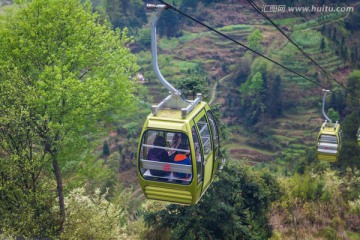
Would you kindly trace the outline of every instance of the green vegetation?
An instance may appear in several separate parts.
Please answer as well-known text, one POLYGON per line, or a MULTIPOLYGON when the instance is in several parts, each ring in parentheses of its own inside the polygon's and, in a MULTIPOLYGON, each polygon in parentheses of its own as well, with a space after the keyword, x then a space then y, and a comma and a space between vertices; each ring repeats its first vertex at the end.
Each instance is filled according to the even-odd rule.
POLYGON ((256 29, 249 35, 247 39, 249 43, 249 47, 254 50, 260 53, 264 52, 263 51, 263 47, 261 42, 263 41, 263 36, 260 30, 258 29, 256 29))
POLYGON ((272 202, 278 199, 280 195, 279 186, 275 179, 267 171, 255 172, 248 167, 235 162, 232 162, 225 166, 223 172, 215 183, 210 188, 206 194, 197 205, 190 207, 171 205, 160 211, 145 213, 144 219, 152 228, 151 233, 152 239, 158 239, 162 237, 173 239, 181 239, 185 238, 192 239, 206 238, 217 239, 265 239, 271 236, 271 230, 267 224, 267 219, 272 202))
MULTIPOLYGON (((353 210, 350 210, 347 201, 354 201, 351 196, 355 190, 358 199, 359 190, 356 188, 348 188, 359 180, 359 171, 354 171, 348 168, 346 174, 342 178, 335 172, 329 169, 329 165, 323 164, 315 164, 313 168, 306 167, 305 173, 297 174, 290 178, 288 177, 280 178, 280 183, 283 188, 283 194, 281 200, 277 202, 274 208, 276 218, 281 221, 276 224, 287 225, 277 235, 281 235, 281 239, 287 239, 291 236, 301 237, 307 239, 313 236, 324 237, 328 239, 340 239, 347 224, 343 214, 347 214, 350 217, 358 219, 360 215, 353 210)), ((352 230, 355 232, 359 231, 358 225, 352 230)), ((352 206, 356 205, 356 200, 352 206)))
MULTIPOLYGON (((90 132, 94 136, 99 124, 109 112, 121 111, 125 106, 130 110, 135 99, 133 95, 134 85, 130 77, 137 69, 134 58, 129 49, 124 47, 129 41, 126 31, 113 31, 105 24, 101 24, 101 19, 91 12, 90 3, 82 4, 76 0, 47 1, 43 0, 36 0, 29 3, 10 8, 1 16, 0 39, 0 52, 1 118, 0 122, 1 162, 1 195, 7 197, 1 197, 0 211, 3 218, 0 227, 7 234, 27 236, 52 236, 63 230, 66 215, 64 189, 62 173, 62 153, 70 154, 68 147, 82 141, 90 132), (58 208, 52 207, 55 196, 58 200, 58 208), (31 221, 31 225, 25 224, 31 221)), ((73 150, 81 152, 81 147, 73 150)))
POLYGON ((302 21, 303 19, 304 18, 295 17, 294 18, 290 18, 278 19, 274 20, 274 21, 276 24, 281 26, 284 25, 288 26, 289 25, 291 26, 302 21))
POLYGON ((217 30, 225 33, 237 31, 251 31, 253 27, 249 25, 241 24, 237 25, 229 25, 222 27, 218 29, 217 30))
POLYGON ((100 2, 94 1, 94 7, 103 17, 108 18, 112 25, 114 29, 119 28, 130 28, 130 33, 135 33, 141 26, 147 22, 147 17, 144 6, 143 2, 140 0, 101 0, 100 2))
MULTIPOLYGON (((258 15, 236 2, 205 0, 180 0, 168 1, 193 16, 212 25, 222 32, 278 61, 282 64, 341 94, 332 94, 326 105, 327 115, 341 123, 343 142, 338 162, 330 164, 315 160, 316 136, 323 120, 321 114, 321 90, 313 84, 247 52, 234 44, 169 10, 161 18, 158 26, 159 40, 159 64, 164 76, 190 99, 198 92, 202 92, 206 100, 211 97, 212 107, 223 139, 221 151, 228 161, 222 172, 197 205, 189 207, 145 200, 137 184, 135 163, 138 138, 145 117, 150 111, 150 105, 168 94, 156 79, 151 66, 149 19, 151 15, 145 12, 143 0, 93 0, 91 5, 89 1, 71 0, 32 0, 13 6, 11 1, 0 1, 0 238, 59 239, 359 239, 360 225, 360 152, 355 135, 360 125, 360 108, 357 100, 360 96, 359 45, 359 10, 352 13, 308 14, 284 14, 282 19, 274 19, 310 56, 349 89, 347 91, 327 77, 258 15), (138 77, 140 72, 145 79, 138 77)), ((269 4, 299 5, 304 2, 270 0, 269 4)), ((354 5, 353 0, 345 4, 354 5)), ((322 3, 314 0, 313 5, 322 3)))
POLYGON ((344 12, 333 12, 335 13, 330 13, 326 15, 321 16, 312 20, 306 21, 305 23, 296 25, 294 27, 295 30, 299 30, 304 29, 317 27, 332 21, 334 21, 345 16, 347 14, 344 12))

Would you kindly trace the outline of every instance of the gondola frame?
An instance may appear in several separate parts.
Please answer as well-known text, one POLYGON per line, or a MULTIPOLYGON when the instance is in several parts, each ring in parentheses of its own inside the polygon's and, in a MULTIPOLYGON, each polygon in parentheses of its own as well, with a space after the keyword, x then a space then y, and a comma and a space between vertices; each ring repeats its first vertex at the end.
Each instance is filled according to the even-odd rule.
POLYGON ((217 133, 216 140, 218 145, 215 150, 214 135, 213 130, 210 124, 208 113, 212 113, 207 103, 201 102, 183 119, 181 115, 181 111, 174 109, 166 109, 159 111, 156 115, 149 114, 144 124, 140 137, 137 154, 137 172, 140 185, 146 198, 151 199, 187 205, 193 205, 197 203, 213 181, 220 165, 221 158, 220 153, 220 145, 219 141, 218 128, 214 122, 217 133), (192 174, 192 182, 188 185, 178 184, 171 182, 163 182, 146 179, 142 172, 141 154, 144 135, 148 130, 175 132, 186 134, 190 143, 192 174), (197 123, 204 115, 206 120, 206 124, 210 134, 211 152, 206 160, 204 159, 203 144, 197 123), (203 170, 203 179, 198 179, 198 168, 196 162, 196 154, 192 130, 193 126, 200 141, 200 150, 202 158, 203 170))
POLYGON ((341 135, 340 124, 336 123, 328 123, 326 120, 322 125, 319 132, 317 139, 317 143, 316 156, 319 161, 335 162, 338 161, 339 155, 339 153, 341 149, 342 136, 341 135), (332 153, 321 151, 319 149, 321 145, 321 137, 322 135, 326 135, 333 136, 336 138, 336 153, 332 153))

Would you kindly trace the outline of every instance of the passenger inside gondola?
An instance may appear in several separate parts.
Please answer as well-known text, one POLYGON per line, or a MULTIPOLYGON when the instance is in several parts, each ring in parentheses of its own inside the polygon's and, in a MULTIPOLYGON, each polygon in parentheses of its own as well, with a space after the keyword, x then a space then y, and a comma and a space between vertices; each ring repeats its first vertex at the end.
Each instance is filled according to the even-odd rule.
POLYGON ((171 149, 168 154, 169 154, 170 160, 172 163, 177 153, 179 153, 178 149, 180 149, 180 146, 188 144, 188 139, 186 135, 181 133, 175 133, 173 137, 171 145, 171 149))
MULTIPOLYGON (((173 162, 176 164, 191 165, 190 153, 182 152, 178 152, 175 156, 173 162)), ((191 178, 192 174, 186 173, 173 172, 174 177, 189 181, 191 178)), ((189 150, 189 146, 186 144, 183 144, 179 146, 179 149, 189 150)))
MULTIPOLYGON (((149 150, 148 155, 148 159, 153 161, 164 162, 169 162, 169 158, 168 154, 166 150, 162 148, 158 148, 155 146, 164 147, 166 147, 166 141, 164 137, 160 136, 156 136, 156 137, 153 144, 155 147, 149 150)), ((150 171, 151 175, 156 176, 169 176, 170 174, 170 172, 159 170, 150 169, 150 171)))

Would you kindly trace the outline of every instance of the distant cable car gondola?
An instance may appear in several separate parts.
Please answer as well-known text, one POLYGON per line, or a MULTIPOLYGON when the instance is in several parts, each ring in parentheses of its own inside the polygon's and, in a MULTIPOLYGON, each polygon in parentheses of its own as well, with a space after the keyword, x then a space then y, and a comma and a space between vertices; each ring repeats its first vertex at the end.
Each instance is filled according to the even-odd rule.
POLYGON ((317 140, 317 150, 316 155, 318 160, 322 161, 335 162, 338 160, 339 152, 341 148, 341 135, 340 124, 337 122, 332 124, 332 120, 325 114, 325 99, 326 95, 329 90, 323 90, 324 94, 323 98, 322 113, 326 120, 322 125, 319 132, 317 140))
POLYGON ((203 102, 201 94, 197 94, 197 99, 190 101, 182 98, 181 93, 165 80, 159 69, 157 61, 156 30, 156 26, 157 18, 166 7, 165 5, 156 5, 148 4, 147 7, 153 9, 158 9, 152 22, 151 44, 153 69, 157 77, 164 86, 170 91, 170 95, 157 105, 152 106, 152 112, 147 118, 143 127, 139 142, 137 158, 137 166, 138 178, 142 189, 145 195, 148 199, 152 199, 190 205, 196 204, 214 179, 216 172, 221 169, 223 161, 220 152, 220 146, 217 126, 213 115, 207 103, 203 102))
POLYGON ((360 126, 357 133, 357 143, 359 147, 360 145, 360 126))

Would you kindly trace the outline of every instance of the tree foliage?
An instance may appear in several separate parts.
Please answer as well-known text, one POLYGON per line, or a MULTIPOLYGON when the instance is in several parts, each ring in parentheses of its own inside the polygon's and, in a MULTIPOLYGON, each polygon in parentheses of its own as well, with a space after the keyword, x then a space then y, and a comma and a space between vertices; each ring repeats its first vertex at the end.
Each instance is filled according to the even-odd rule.
POLYGON ((110 150, 108 141, 104 141, 103 146, 103 154, 102 152, 103 156, 109 156, 110 154, 110 150))
POLYGON ((263 37, 262 32, 258 29, 256 29, 249 35, 247 39, 249 43, 249 47, 254 50, 261 53, 263 52, 263 47, 261 41, 262 43, 263 37))
POLYGON ((320 48, 321 52, 323 52, 326 46, 325 44, 325 40, 324 37, 323 37, 320 44, 320 48))
POLYGON ((177 14, 173 11, 166 11, 164 12, 163 12, 159 19, 157 29, 160 35, 160 36, 175 37, 179 36, 181 33, 180 29, 181 25, 181 20, 179 14, 177 14))
POLYGON ((129 206, 130 198, 130 193, 125 191, 118 193, 116 199, 112 201, 107 200, 109 196, 108 192, 101 194, 99 189, 96 189, 94 193, 89 195, 86 193, 84 188, 77 188, 70 192, 66 199, 68 214, 64 230, 60 236, 60 239, 114 239, 123 234, 125 229, 124 227, 127 220, 127 211, 129 206))
POLYGON ((145 221, 152 227, 154 232, 169 232, 169 239, 267 239, 271 234, 271 229, 268 223, 269 212, 271 203, 279 197, 279 186, 274 178, 268 172, 254 172, 248 166, 243 166, 236 162, 232 162, 225 166, 223 171, 218 180, 214 182, 197 205, 189 207, 174 205, 167 206, 166 209, 145 214, 145 221))
POLYGON ((278 75, 276 75, 273 82, 272 87, 271 87, 269 92, 268 93, 268 99, 266 102, 267 107, 267 111, 273 119, 278 117, 281 116, 283 109, 283 105, 281 95, 282 87, 281 82, 282 84, 282 80, 280 76, 278 75))
POLYGON ((357 211, 359 199, 359 170, 347 168, 344 176, 330 169, 330 164, 326 162, 314 162, 311 166, 307 166, 305 172, 301 174, 296 174, 290 177, 282 177, 278 178, 282 188, 283 193, 280 200, 273 205, 273 215, 277 220, 278 224, 282 226, 280 229, 284 236, 291 235, 299 239, 308 239, 315 235, 323 236, 325 234, 332 234, 331 239, 340 239, 340 236, 344 234, 344 229, 351 229, 355 232, 359 231, 359 226, 358 222, 360 216, 357 211))
MULTIPOLYGON (((42 192, 37 183, 42 178, 50 178, 52 169, 55 175, 51 184, 46 186, 48 193, 53 196, 54 186, 50 186, 56 182, 60 216, 58 230, 60 230, 65 217, 65 208, 59 155, 65 146, 90 127, 95 127, 99 121, 110 117, 108 112, 119 111, 124 107, 131 108, 134 98, 132 94, 135 87, 131 77, 137 69, 134 57, 126 46, 130 42, 126 30, 114 32, 107 23, 102 21, 97 14, 93 14, 89 2, 83 4, 78 0, 34 0, 13 6, 0 16, 0 83, 0 120, 1 166, 0 170, 5 177, 0 179, 2 185, 1 189, 6 195, 2 197, 0 206, 6 206, 11 201, 9 192, 27 202, 29 206, 39 207, 41 212, 50 212, 49 204, 36 206, 42 202, 30 202, 24 189, 31 189, 38 197, 42 192), (28 175, 32 182, 30 185, 21 178, 28 175)), ((20 222, 21 215, 14 215, 13 218, 20 222)), ((11 209, 2 208, 2 211, 15 212, 11 209)), ((15 209, 20 204, 13 204, 15 209)), ((17 228, 16 224, 11 226, 17 228)))
POLYGON ((357 143, 356 134, 358 129, 360 125, 360 117, 355 111, 353 113, 347 116, 344 120, 341 125, 343 136, 343 141, 338 163, 336 164, 339 168, 343 170, 349 167, 360 167, 360 149, 357 143))
POLYGON ((197 93, 202 93, 204 99, 208 98, 209 94, 209 90, 207 82, 207 77, 202 73, 198 73, 194 72, 196 73, 191 73, 184 79, 179 83, 179 88, 185 98, 188 97, 192 97, 190 98, 195 99, 197 93))
POLYGON ((348 77, 348 91, 350 94, 352 98, 350 100, 350 107, 355 111, 360 112, 360 109, 359 104, 357 99, 359 99, 360 97, 360 70, 354 70, 348 77))
POLYGON ((340 116, 339 113, 332 108, 329 108, 327 112, 327 116, 334 122, 338 121, 340 120, 340 116))
POLYGON ((266 110, 268 103, 267 104, 268 92, 268 82, 269 68, 272 66, 267 62, 260 58, 256 58, 253 62, 250 67, 250 73, 245 83, 240 86, 241 99, 242 103, 242 110, 245 114, 244 113, 246 119, 245 123, 252 125, 258 122, 260 117, 266 110))
POLYGON ((107 15, 109 19, 112 24, 114 29, 118 28, 122 28, 129 27, 132 34, 133 33, 144 24, 147 22, 147 16, 145 11, 145 7, 143 1, 139 0, 103 0, 102 6, 98 6, 98 9, 104 8, 107 15))

